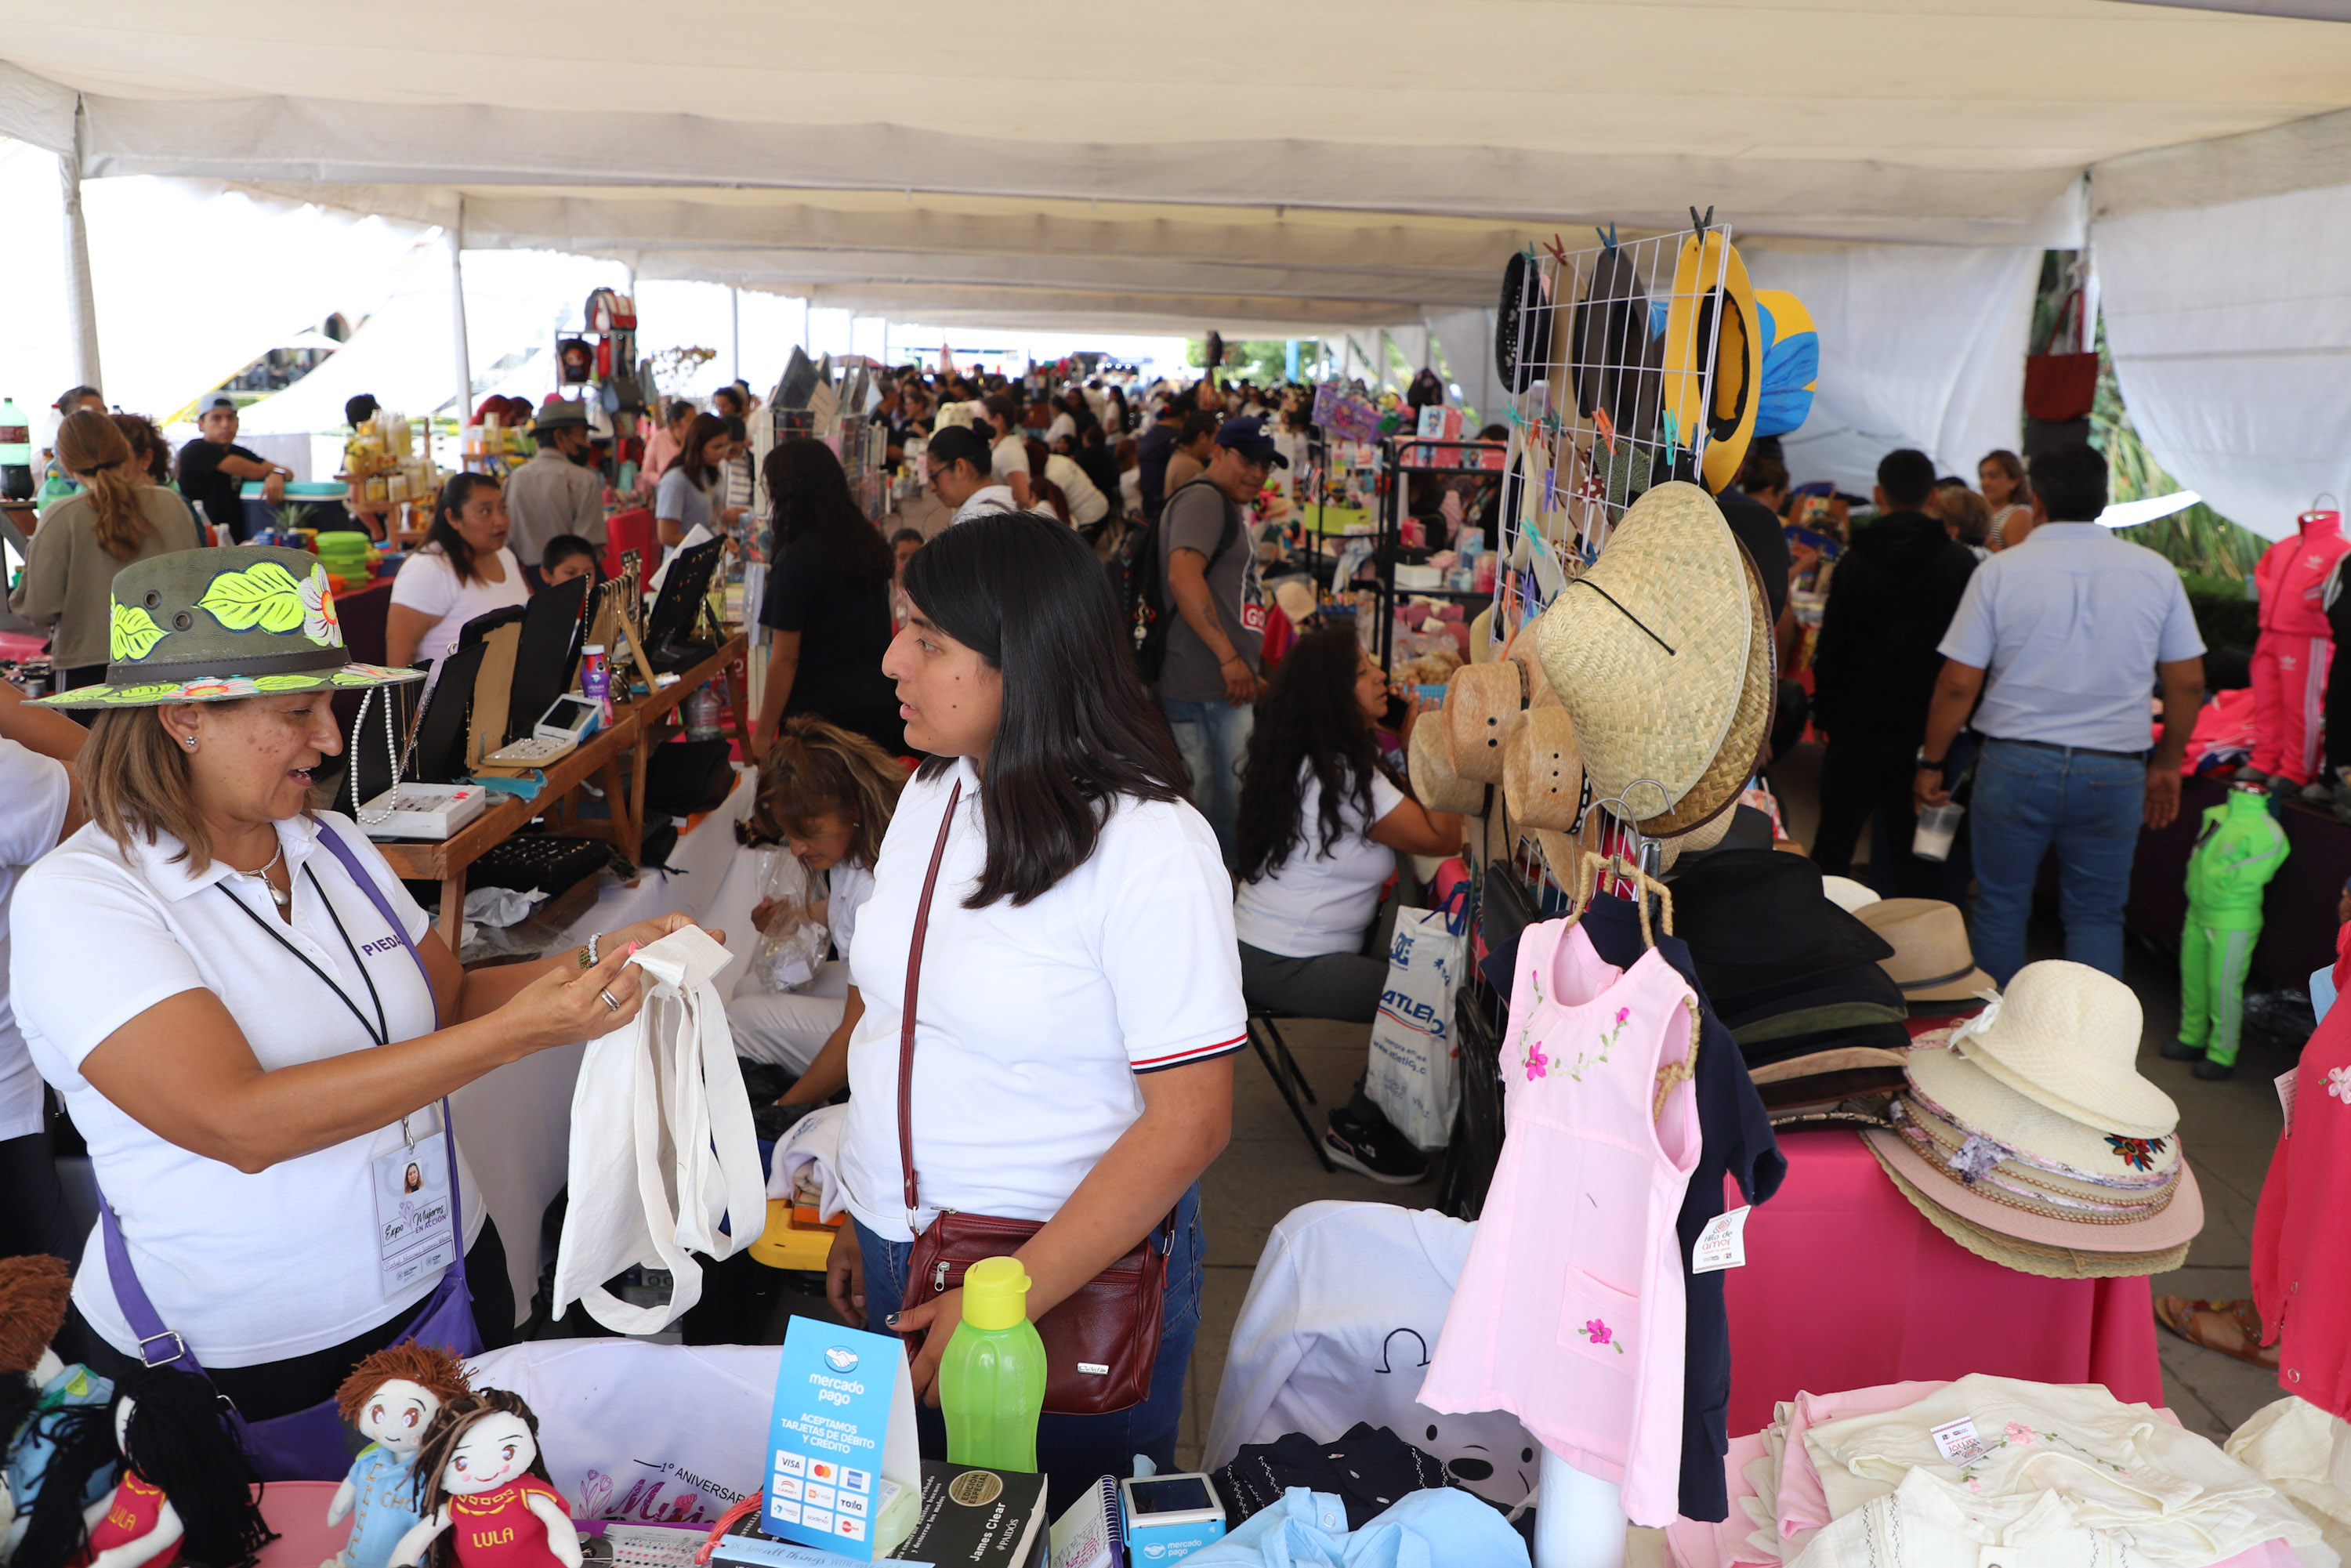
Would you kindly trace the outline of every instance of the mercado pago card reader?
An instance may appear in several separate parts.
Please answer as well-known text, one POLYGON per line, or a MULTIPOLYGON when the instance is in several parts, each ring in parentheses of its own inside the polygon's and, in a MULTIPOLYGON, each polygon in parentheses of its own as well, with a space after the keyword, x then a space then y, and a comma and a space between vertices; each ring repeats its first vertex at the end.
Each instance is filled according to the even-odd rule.
POLYGON ((1226 1513, 1209 1476, 1199 1471, 1126 1479, 1120 1482, 1119 1490, 1126 1549, 1132 1568, 1149 1568, 1176 1562, 1223 1537, 1227 1531, 1226 1513))

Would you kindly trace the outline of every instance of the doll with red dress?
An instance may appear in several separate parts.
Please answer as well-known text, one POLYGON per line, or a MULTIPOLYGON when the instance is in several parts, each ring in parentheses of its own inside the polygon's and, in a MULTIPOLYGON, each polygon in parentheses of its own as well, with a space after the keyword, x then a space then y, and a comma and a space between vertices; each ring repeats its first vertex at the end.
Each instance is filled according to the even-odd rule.
POLYGON ((255 1499, 256 1477, 225 1407, 208 1380, 172 1368, 137 1371, 120 1384, 110 1403, 74 1408, 63 1424, 28 1530, 11 1568, 168 1568, 181 1558, 213 1568, 245 1568, 273 1536, 255 1499), (77 1507, 87 1476, 119 1459, 119 1480, 109 1493, 86 1508, 77 1507))
POLYGON ((582 1553, 565 1500, 554 1487, 537 1445, 537 1419, 521 1397, 505 1390, 486 1389, 445 1403, 428 1429, 415 1460, 423 1517, 392 1552, 391 1568, 415 1568, 430 1552, 435 1568, 580 1568, 582 1553))

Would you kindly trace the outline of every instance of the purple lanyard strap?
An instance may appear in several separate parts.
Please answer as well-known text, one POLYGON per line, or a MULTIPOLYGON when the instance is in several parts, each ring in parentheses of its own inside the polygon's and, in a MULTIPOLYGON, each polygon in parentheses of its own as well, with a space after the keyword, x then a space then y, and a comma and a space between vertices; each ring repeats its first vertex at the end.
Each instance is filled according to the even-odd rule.
MULTIPOLYGON (((100 1193, 101 1229, 110 1282, 117 1304, 138 1343, 141 1359, 149 1368, 171 1366, 204 1376, 204 1371, 178 1333, 164 1326, 131 1265, 115 1211, 100 1193)), ((374 879, 367 873, 354 852, 330 827, 318 826, 318 841, 340 862, 350 877, 381 915, 417 966, 434 1002, 436 1030, 440 1023, 437 993, 420 953, 374 879)), ((451 1196, 451 1225, 462 1239, 462 1207, 454 1125, 446 1096, 440 1100, 451 1196)), ((448 1269, 462 1277, 465 1252, 461 1242, 448 1269)))

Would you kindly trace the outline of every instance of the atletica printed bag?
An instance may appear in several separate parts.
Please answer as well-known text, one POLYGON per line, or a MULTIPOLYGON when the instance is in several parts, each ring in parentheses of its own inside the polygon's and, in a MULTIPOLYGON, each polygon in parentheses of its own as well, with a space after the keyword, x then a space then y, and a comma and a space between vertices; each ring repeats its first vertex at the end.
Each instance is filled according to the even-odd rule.
POLYGON ((1459 1101, 1459 1079, 1452 1031, 1457 991, 1463 978, 1468 927, 1466 879, 1434 910, 1399 910, 1390 950, 1388 977, 1371 1033, 1366 1092, 1401 1134, 1426 1152, 1447 1145, 1459 1101))

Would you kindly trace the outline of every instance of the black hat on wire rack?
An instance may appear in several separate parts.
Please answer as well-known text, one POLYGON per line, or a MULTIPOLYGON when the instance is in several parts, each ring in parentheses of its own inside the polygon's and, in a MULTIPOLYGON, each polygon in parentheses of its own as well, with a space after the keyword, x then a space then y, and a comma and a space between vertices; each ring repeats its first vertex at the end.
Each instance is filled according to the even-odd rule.
POLYGON ((1551 333, 1550 287, 1540 265, 1525 249, 1513 253, 1507 265, 1497 315, 1495 361, 1499 381, 1513 394, 1530 390, 1549 350, 1551 333))
POLYGON ((1604 412, 1617 438, 1646 443, 1652 436, 1660 402, 1662 377, 1662 344, 1652 332, 1652 308, 1639 264, 1630 251, 1615 245, 1612 233, 1602 236, 1605 241, 1583 297, 1574 308, 1571 332, 1571 353, 1578 412, 1587 419, 1604 412))

